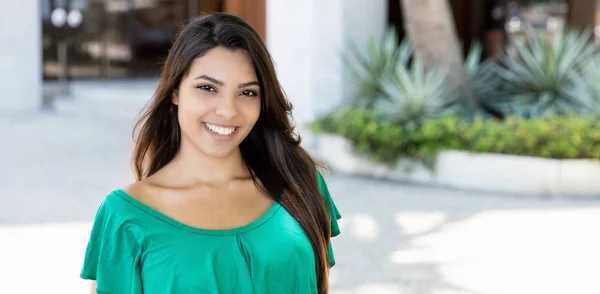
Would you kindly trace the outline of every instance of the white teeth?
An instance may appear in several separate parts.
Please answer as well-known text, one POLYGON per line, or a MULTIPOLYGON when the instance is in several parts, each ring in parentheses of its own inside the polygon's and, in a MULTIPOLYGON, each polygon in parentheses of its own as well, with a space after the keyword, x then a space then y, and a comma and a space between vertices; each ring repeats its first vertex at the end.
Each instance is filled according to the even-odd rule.
POLYGON ((218 134, 223 135, 229 135, 233 133, 234 132, 236 128, 226 128, 217 126, 207 123, 204 124, 212 131, 218 134))

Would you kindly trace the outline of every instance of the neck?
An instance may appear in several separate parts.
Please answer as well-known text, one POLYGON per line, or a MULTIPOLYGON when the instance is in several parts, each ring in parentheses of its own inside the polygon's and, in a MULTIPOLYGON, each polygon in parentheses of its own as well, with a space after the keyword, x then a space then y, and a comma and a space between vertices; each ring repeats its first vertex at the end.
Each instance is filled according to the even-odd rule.
POLYGON ((223 157, 213 157, 205 154, 185 140, 182 140, 179 152, 172 161, 167 165, 170 167, 168 173, 170 179, 182 186, 190 186, 201 183, 205 184, 216 185, 225 184, 233 180, 243 178, 250 178, 250 173, 244 163, 239 147, 231 153, 223 157))

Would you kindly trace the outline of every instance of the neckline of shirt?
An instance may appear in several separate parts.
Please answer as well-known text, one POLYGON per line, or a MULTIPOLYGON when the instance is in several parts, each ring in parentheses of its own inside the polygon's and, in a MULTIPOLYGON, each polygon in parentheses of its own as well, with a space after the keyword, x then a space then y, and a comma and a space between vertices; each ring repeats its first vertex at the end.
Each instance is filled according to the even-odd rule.
POLYGON ((229 229, 206 229, 185 224, 172 218, 153 208, 133 197, 123 190, 119 189, 114 191, 115 194, 132 205, 150 215, 162 221, 180 229, 196 234, 224 236, 237 235, 248 232, 262 225, 270 220, 277 212, 281 206, 278 202, 275 201, 268 210, 255 220, 245 225, 229 229))

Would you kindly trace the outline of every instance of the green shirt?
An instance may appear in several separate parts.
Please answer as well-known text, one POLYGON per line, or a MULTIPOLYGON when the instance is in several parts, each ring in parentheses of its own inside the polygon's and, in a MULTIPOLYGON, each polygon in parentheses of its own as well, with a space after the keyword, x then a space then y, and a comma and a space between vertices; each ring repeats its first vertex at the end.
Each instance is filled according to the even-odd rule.
MULTIPOLYGON (((164 294, 195 293, 234 293, 238 294, 255 293, 261 294, 276 293, 317 293, 314 254, 311 243, 296 220, 277 202, 260 218, 245 226, 226 230, 207 230, 189 226, 168 217, 132 197, 122 190, 115 190, 106 197, 99 208, 94 221, 81 275, 83 279, 97 280, 97 293, 123 294, 128 293, 164 294)), ((330 195, 322 175, 318 173, 319 189, 328 202, 332 217, 331 221, 332 237, 340 233, 337 221, 341 217, 330 195)), ((336 264, 330 243, 329 248, 330 267, 336 264)))

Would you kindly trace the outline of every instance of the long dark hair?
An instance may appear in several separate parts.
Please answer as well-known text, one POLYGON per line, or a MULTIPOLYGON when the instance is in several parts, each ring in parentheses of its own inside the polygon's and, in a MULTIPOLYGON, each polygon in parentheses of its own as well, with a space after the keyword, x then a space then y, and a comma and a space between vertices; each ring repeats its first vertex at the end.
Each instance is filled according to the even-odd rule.
POLYGON ((318 293, 328 293, 328 254, 327 250, 330 238, 330 216, 327 211, 325 201, 318 189, 316 174, 317 164, 300 145, 300 137, 295 134, 290 118, 292 106, 286 98, 277 78, 271 57, 259 34, 249 25, 238 17, 223 13, 216 13, 198 17, 187 24, 177 37, 164 64, 159 83, 153 98, 145 108, 135 125, 134 132, 135 147, 133 157, 133 167, 138 181, 150 176, 158 171, 174 158, 179 149, 181 138, 180 129, 177 118, 177 107, 171 101, 172 95, 189 69, 194 59, 203 55, 209 50, 218 46, 246 50, 252 59, 261 89, 261 111, 257 122, 249 134, 240 145, 241 154, 252 175, 255 184, 274 200, 280 203, 300 224, 311 243, 315 254, 318 293))

